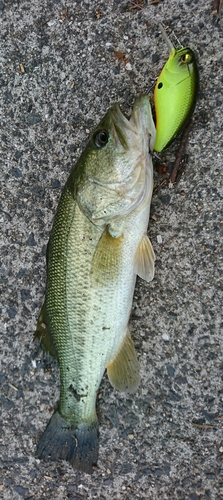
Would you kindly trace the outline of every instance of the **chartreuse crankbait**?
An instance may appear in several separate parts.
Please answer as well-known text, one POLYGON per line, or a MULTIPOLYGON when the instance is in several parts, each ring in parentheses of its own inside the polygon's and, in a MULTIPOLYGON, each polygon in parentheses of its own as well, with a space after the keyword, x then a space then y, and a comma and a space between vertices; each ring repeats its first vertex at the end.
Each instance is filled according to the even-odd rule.
POLYGON ((175 48, 165 32, 161 24, 160 26, 161 31, 170 50, 170 55, 157 81, 154 93, 154 97, 156 120, 156 139, 154 147, 155 151, 160 152, 169 145, 182 129, 190 117, 193 112, 195 105, 198 86, 198 71, 193 51, 187 47, 175 48))

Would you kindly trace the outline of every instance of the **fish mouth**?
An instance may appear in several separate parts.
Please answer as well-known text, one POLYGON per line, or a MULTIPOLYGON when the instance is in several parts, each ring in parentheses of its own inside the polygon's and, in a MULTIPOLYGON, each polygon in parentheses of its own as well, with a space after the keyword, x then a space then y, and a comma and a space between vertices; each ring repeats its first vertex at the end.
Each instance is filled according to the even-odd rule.
POLYGON ((127 177, 123 181, 107 182, 99 180, 97 177, 88 177, 92 181, 99 186, 118 192, 118 193, 127 195, 128 191, 131 191, 138 182, 142 174, 144 164, 143 157, 149 153, 148 141, 154 145, 156 133, 155 126, 152 115, 149 99, 147 95, 140 95, 135 102, 130 119, 127 119, 122 112, 118 103, 114 104, 110 111, 110 117, 112 125, 112 129, 117 148, 119 144, 125 150, 135 149, 136 153, 135 161, 135 165, 133 169, 127 177))
POLYGON ((133 140, 137 141, 138 131, 137 129, 131 121, 125 117, 125 116, 122 112, 118 103, 113 105, 110 111, 110 115, 112 123, 112 129, 113 135, 117 148, 120 143, 123 149, 130 149, 131 145, 128 139, 130 135, 131 138, 133 133, 133 140))
POLYGON ((114 135, 121 144, 123 148, 128 149, 132 146, 133 142, 137 141, 137 137, 142 135, 147 135, 149 142, 150 150, 152 150, 155 142, 156 131, 155 126, 153 119, 149 98, 147 95, 140 95, 136 100, 133 107, 130 119, 126 118, 122 112, 118 103, 114 104, 110 111, 110 115, 113 127, 114 135))
MULTIPOLYGON (((115 146, 119 149, 120 153, 134 150, 135 159, 133 168, 124 179, 118 181, 114 180, 110 182, 104 181, 96 177, 89 177, 89 181, 101 187, 104 193, 105 199, 109 197, 109 193, 113 192, 119 197, 119 201, 114 202, 114 206, 113 218, 119 218, 129 214, 136 209, 141 208, 144 203, 152 194, 153 181, 152 176, 152 161, 149 152, 149 143, 153 146, 155 140, 156 132, 148 96, 142 95, 136 99, 130 119, 127 119, 121 110, 118 104, 114 104, 110 111, 110 116, 113 136, 114 136, 115 146)), ((100 210, 91 216, 95 223, 101 219, 104 221, 109 220, 111 213, 106 216, 104 210, 100 210)))

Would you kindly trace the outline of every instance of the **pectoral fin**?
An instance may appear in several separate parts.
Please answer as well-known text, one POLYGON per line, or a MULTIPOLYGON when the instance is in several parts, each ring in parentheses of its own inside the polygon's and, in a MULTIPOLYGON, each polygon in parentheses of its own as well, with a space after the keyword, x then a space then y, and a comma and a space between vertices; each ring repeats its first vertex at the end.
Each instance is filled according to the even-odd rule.
POLYGON ((139 384, 140 377, 139 374, 139 365, 134 345, 129 331, 128 329, 126 335, 116 356, 112 362, 107 365, 107 372, 111 385, 120 391, 125 392, 132 392, 136 390, 139 384))
POLYGON ((40 343, 43 350, 49 352, 50 355, 56 359, 57 359, 57 355, 56 350, 54 346, 53 341, 49 332, 47 328, 46 314, 45 305, 45 301, 41 309, 38 319, 36 330, 34 334, 34 339, 37 339, 40 343))
POLYGON ((150 281, 154 278, 154 267, 155 255, 153 250, 152 245, 147 235, 148 234, 144 234, 138 247, 135 256, 134 267, 135 273, 143 279, 149 282, 150 281))
POLYGON ((109 280, 114 280, 118 275, 120 266, 121 258, 122 245, 124 237, 122 235, 117 238, 112 236, 107 227, 102 234, 99 240, 94 253, 91 268, 91 280, 95 283, 105 283, 109 280))

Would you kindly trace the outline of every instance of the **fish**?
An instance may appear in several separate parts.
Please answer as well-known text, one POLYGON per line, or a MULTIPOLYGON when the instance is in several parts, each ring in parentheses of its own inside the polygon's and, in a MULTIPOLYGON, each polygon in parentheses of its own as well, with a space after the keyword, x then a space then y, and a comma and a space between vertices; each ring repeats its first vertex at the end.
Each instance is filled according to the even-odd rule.
POLYGON ((47 249, 47 274, 45 300, 39 316, 35 337, 46 351, 58 360, 60 369, 60 398, 59 403, 37 445, 36 457, 45 460, 67 460, 75 469, 92 474, 98 458, 99 429, 96 407, 97 394, 105 369, 112 387, 121 391, 132 392, 137 389, 139 382, 139 363, 128 325, 137 274, 147 281, 153 280, 155 255, 147 233, 153 187, 153 167, 151 153, 155 140, 156 132, 148 95, 141 95, 136 100, 129 120, 125 117, 117 103, 112 106, 96 128, 79 159, 70 174, 62 192, 54 220, 47 249))
POLYGON ((175 48, 166 33, 161 24, 160 29, 162 33, 170 51, 169 57, 160 74, 157 80, 154 91, 154 98, 156 121, 156 139, 154 147, 154 151, 159 152, 163 151, 176 137, 187 123, 193 113, 195 106, 199 83, 199 77, 197 65, 194 52, 188 47, 175 48))

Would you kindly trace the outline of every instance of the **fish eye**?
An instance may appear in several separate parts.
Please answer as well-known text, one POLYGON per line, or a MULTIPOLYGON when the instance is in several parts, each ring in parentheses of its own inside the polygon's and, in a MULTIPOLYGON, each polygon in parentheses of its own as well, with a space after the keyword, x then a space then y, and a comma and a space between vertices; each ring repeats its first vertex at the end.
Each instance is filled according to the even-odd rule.
POLYGON ((109 135, 107 131, 105 130, 101 130, 97 132, 96 133, 93 138, 94 142, 94 143, 98 148, 102 148, 103 147, 107 144, 109 137, 109 135))
POLYGON ((191 53, 189 52, 188 52, 184 54, 180 57, 180 61, 178 62, 185 64, 189 64, 193 61, 193 57, 191 53))

